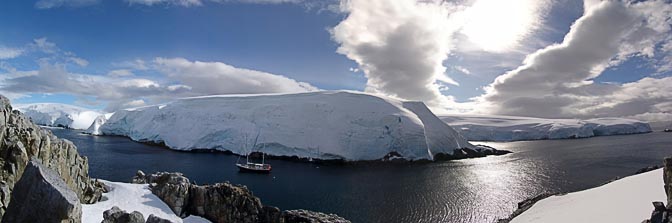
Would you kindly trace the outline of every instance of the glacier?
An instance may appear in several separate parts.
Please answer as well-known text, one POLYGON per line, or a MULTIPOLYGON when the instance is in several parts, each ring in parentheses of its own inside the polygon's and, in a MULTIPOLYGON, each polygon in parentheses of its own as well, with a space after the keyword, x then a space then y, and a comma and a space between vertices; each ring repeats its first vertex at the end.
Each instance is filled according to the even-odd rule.
POLYGON ((75 129, 87 129, 98 116, 102 115, 100 112, 76 106, 56 103, 36 103, 34 104, 27 104, 17 105, 17 110, 18 110, 27 116, 34 122, 39 125, 47 126, 60 127, 75 129))
POLYGON ((208 96, 179 99, 169 103, 117 111, 101 125, 90 127, 90 132, 102 135, 116 135, 127 136, 136 141, 158 143, 176 150, 187 150, 210 149, 232 152, 236 154, 247 154, 251 152, 261 152, 274 156, 346 161, 377 160, 392 155, 396 158, 408 160, 433 160, 438 155, 453 155, 463 149, 480 152, 493 152, 492 148, 472 145, 456 131, 437 117, 421 102, 403 101, 386 97, 350 91, 323 91, 317 92, 290 94, 208 96))
POLYGON ((575 119, 547 119, 527 117, 492 115, 474 115, 457 114, 453 115, 441 115, 440 119, 454 128, 470 141, 510 141, 531 140, 554 139, 583 138, 587 137, 613 135, 647 133, 652 131, 650 125, 645 122, 637 120, 624 118, 599 118, 583 120, 575 119))

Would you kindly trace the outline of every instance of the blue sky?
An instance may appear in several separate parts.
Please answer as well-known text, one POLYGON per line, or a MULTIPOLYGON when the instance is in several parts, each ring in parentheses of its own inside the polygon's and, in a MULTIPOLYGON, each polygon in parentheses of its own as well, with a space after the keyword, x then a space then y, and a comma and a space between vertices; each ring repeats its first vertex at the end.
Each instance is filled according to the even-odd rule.
POLYGON ((404 99, 424 101, 436 111, 485 113, 553 117, 634 116, 648 113, 667 114, 672 106, 661 94, 642 101, 625 95, 640 93, 650 98, 650 92, 630 92, 627 83, 644 84, 645 78, 653 78, 655 83, 667 83, 670 72, 672 41, 664 36, 669 34, 669 1, 615 2, 556 0, 537 1, 515 0, 504 6, 492 0, 470 0, 441 2, 405 0, 392 2, 378 1, 228 0, 126 0, 110 1, 88 0, 51 0, 29 1, 9 0, 0 4, 0 91, 17 103, 58 102, 111 111, 120 108, 161 102, 180 97, 208 94, 294 92, 343 89, 365 91, 404 99), (631 16, 632 27, 622 27, 600 20, 602 16, 631 16), (558 64, 575 59, 586 64, 573 68, 554 69, 551 56, 557 57, 558 64), (579 49, 591 48, 605 54, 587 55, 579 49), (609 45, 591 44, 591 39, 605 38, 609 45), (513 90, 527 86, 540 92, 513 90), (603 32, 589 26, 615 28, 603 32), (586 30, 595 29, 594 35, 580 34, 586 30), (654 27, 654 20, 668 23, 654 27), (635 105, 648 107, 644 110, 629 107, 635 105), (549 80, 542 87, 538 80, 549 80), (622 35, 609 42, 613 35, 622 35), (609 105, 599 106, 602 100, 609 105))

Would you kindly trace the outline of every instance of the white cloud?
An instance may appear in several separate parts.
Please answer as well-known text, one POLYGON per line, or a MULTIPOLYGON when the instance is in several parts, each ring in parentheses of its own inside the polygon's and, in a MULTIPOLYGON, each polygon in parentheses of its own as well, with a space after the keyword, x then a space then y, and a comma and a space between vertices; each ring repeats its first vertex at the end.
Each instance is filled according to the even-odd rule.
POLYGON ((140 59, 137 59, 133 60, 125 61, 117 63, 112 63, 113 66, 122 68, 138 70, 148 70, 149 68, 144 60, 140 59))
POLYGON ((413 0, 386 1, 382 0, 353 0, 342 2, 341 9, 350 14, 332 30, 333 39, 341 45, 336 52, 344 55, 358 63, 360 68, 368 78, 366 91, 380 93, 405 99, 426 101, 435 103, 444 99, 438 89, 437 80, 441 79, 445 82, 453 84, 457 83, 443 74, 446 68, 442 64, 450 50, 450 37, 454 30, 448 19, 449 11, 447 5, 431 2, 417 2, 413 0))
POLYGON ((40 0, 35 3, 35 7, 39 9, 46 9, 62 7, 81 7, 93 5, 97 4, 101 1, 99 0, 40 0))
POLYGON ((84 67, 88 65, 89 63, 88 61, 82 58, 76 57, 68 57, 67 59, 72 62, 80 66, 84 67))
MULTIPOLYGON (((447 1, 431 0, 422 1, 410 0, 387 1, 383 0, 343 0, 340 9, 349 15, 332 30, 332 37, 340 46, 337 51, 357 63, 368 79, 365 91, 380 93, 399 98, 424 101, 431 106, 453 105, 451 97, 440 94, 447 88, 445 84, 459 85, 456 81, 446 75, 446 68, 443 63, 459 45, 479 44, 478 52, 485 50, 500 52, 515 49, 520 41, 529 36, 539 27, 547 10, 550 6, 550 1, 517 0, 513 1, 498 1, 482 0, 451 3, 447 1)), ((456 68, 466 74, 471 72, 467 70, 456 68)))
POLYGON ((454 69, 458 71, 468 75, 471 74, 471 71, 464 67, 460 66, 453 66, 453 70, 454 69))
POLYGON ((307 83, 301 82, 279 75, 247 69, 238 68, 219 62, 207 62, 191 61, 181 58, 166 59, 157 57, 150 66, 159 74, 163 75, 157 80, 142 78, 135 78, 122 70, 113 70, 104 75, 79 74, 68 72, 64 64, 54 63, 44 60, 39 61, 40 69, 36 71, 15 71, 8 74, 0 75, 0 93, 11 95, 17 97, 29 94, 39 93, 43 94, 64 93, 84 98, 91 98, 100 102, 108 102, 107 111, 136 106, 138 101, 157 103, 181 97, 221 94, 265 93, 289 93, 313 91, 318 89, 307 83))
POLYGON ((130 5, 134 5, 134 4, 150 6, 157 5, 171 5, 188 7, 195 6, 199 6, 203 5, 202 1, 200 0, 126 0, 130 5))
POLYGON ((123 104, 123 107, 138 107, 145 106, 146 104, 144 100, 140 99, 136 100, 133 100, 129 102, 123 104))
POLYGON ((112 70, 107 73, 108 76, 119 77, 126 77, 135 75, 133 73, 133 72, 127 69, 119 69, 115 70, 112 70))
POLYGON ((194 91, 202 95, 219 94, 265 93, 284 93, 313 91, 318 89, 313 86, 304 82, 298 82, 284 76, 258 71, 234 67, 220 62, 210 62, 190 61, 183 58, 156 58, 155 62, 157 69, 165 74, 171 79, 178 81, 182 84, 187 85, 194 91))
POLYGON ((12 59, 17 57, 23 54, 24 52, 24 50, 23 49, 4 47, 5 46, 0 46, 0 60, 7 59, 12 59))
POLYGON ((459 32, 466 35, 467 39, 478 46, 482 49, 487 51, 500 52, 512 49, 517 46, 522 40, 542 25, 544 16, 546 12, 550 7, 550 1, 544 0, 511 0, 507 1, 497 0, 478 0, 470 7, 468 7, 458 19, 462 20, 463 26, 459 32))
POLYGON ((34 39, 32 44, 30 45, 37 50, 41 51, 45 53, 54 53, 58 51, 60 51, 59 50, 55 43, 48 41, 46 37, 41 37, 43 38, 34 39))
MULTIPOLYGON (((237 3, 260 4, 270 4, 293 3, 304 3, 304 0, 124 0, 131 5, 143 5, 147 6, 162 5, 166 5, 187 7, 200 6, 204 5, 204 2, 223 3, 237 3)), ((308 5, 313 5, 312 3, 308 5)))
POLYGON ((526 58, 523 65, 500 76, 487 89, 487 94, 478 99, 483 107, 481 111, 501 114, 552 117, 597 116, 627 116, 654 110, 661 99, 655 91, 636 90, 656 84, 658 91, 670 91, 671 79, 667 78, 659 79, 646 78, 636 82, 622 85, 592 83, 592 79, 600 75, 607 68, 634 56, 645 57, 653 57, 655 47, 669 35, 672 10, 672 6, 662 1, 652 1, 633 3, 625 3, 617 1, 604 1, 595 3, 587 2, 585 14, 574 23, 562 43, 552 45, 533 53, 526 58))

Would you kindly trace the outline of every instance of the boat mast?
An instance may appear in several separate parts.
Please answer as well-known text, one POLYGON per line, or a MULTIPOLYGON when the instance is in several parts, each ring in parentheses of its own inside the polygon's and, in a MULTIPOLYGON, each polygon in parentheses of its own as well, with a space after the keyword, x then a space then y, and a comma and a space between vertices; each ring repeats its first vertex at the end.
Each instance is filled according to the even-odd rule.
MULTIPOLYGON (((265 164, 265 155, 263 151, 262 152, 262 165, 265 164)), ((266 144, 264 144, 262 150, 264 150, 266 144)))

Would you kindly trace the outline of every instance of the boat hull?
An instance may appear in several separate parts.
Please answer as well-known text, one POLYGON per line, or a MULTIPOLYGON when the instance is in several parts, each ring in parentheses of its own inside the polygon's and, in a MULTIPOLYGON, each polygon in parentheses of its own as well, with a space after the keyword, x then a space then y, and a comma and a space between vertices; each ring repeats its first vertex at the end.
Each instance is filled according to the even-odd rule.
POLYGON ((244 165, 237 165, 239 172, 257 173, 267 174, 270 173, 271 169, 272 168, 267 168, 262 169, 258 168, 251 168, 247 167, 244 165))

